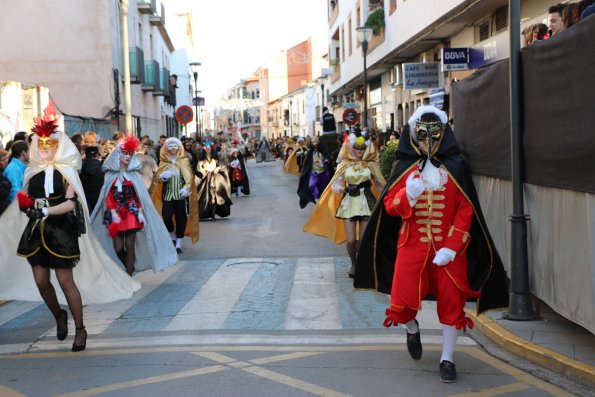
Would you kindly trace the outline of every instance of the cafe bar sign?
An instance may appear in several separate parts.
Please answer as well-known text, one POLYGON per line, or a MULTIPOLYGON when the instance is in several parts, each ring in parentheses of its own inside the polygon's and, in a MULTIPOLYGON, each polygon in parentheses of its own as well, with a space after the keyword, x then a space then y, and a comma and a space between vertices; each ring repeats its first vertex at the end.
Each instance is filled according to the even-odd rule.
POLYGON ((440 63, 436 62, 429 63, 403 63, 403 88, 406 90, 427 89, 440 87, 441 78, 440 77, 440 63))

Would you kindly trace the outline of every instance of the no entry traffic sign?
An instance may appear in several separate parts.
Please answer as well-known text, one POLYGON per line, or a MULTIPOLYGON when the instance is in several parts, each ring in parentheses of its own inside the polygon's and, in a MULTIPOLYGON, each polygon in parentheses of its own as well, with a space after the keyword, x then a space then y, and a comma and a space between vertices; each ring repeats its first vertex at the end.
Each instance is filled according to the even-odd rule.
POLYGON ((194 116, 193 111, 191 107, 186 105, 181 105, 183 106, 179 106, 177 110, 176 109, 175 117, 178 122, 182 124, 186 124, 192 121, 194 116))
POLYGON ((356 110, 352 108, 347 108, 343 113, 342 118, 344 123, 350 126, 351 126, 357 123, 359 119, 359 114, 356 110))

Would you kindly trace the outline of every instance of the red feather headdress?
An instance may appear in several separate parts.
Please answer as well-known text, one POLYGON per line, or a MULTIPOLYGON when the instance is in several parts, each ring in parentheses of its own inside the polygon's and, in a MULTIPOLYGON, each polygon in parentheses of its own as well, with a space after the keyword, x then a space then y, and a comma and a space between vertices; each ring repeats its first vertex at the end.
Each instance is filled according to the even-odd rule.
POLYGON ((131 154, 135 153, 139 145, 139 139, 135 136, 130 136, 125 139, 125 140, 121 145, 121 150, 126 151, 131 154))
POLYGON ((44 111, 44 117, 38 117, 40 116, 34 118, 34 125, 31 131, 40 137, 49 137, 53 133, 54 133, 59 126, 54 105, 52 101, 50 101, 47 107, 44 111))

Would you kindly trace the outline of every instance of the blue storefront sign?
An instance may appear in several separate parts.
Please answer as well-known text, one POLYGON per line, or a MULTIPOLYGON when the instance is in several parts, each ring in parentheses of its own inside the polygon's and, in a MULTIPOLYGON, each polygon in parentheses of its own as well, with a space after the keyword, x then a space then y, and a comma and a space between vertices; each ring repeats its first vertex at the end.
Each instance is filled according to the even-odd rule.
POLYGON ((431 90, 429 97, 429 104, 439 109, 443 109, 444 104, 445 92, 445 88, 441 88, 443 89, 431 90))
POLYGON ((469 57, 469 68, 474 69, 485 66, 510 57, 510 41, 508 31, 506 31, 492 37, 470 48, 469 57))
POLYGON ((441 70, 444 72, 459 70, 468 70, 469 54, 469 48, 442 48, 441 70))

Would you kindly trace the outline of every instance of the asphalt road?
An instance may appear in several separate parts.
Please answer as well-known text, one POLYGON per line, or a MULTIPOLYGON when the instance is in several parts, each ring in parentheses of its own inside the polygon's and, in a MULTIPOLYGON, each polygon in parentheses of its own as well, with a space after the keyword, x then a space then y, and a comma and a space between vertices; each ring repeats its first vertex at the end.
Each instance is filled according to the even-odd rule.
POLYGON ((297 178, 283 173, 280 162, 255 164, 252 160, 249 164, 252 195, 235 198, 230 218, 201 222, 200 244, 192 246, 186 240, 179 264, 157 274, 148 271, 134 275, 144 286, 131 299, 103 305, 85 306, 85 320, 89 335, 86 351, 71 354, 72 335, 64 342, 56 341, 54 321, 43 304, 36 302, 10 302, 0 305, 0 396, 360 396, 544 396, 591 395, 592 391, 496 349, 474 330, 460 337, 455 359, 459 376, 456 383, 447 385, 439 381, 438 368, 441 346, 440 326, 432 303, 426 303, 419 316, 425 353, 420 361, 413 361, 407 353, 403 329, 382 327, 387 296, 364 291, 354 291, 347 274, 348 261, 344 247, 301 231, 313 207, 298 209, 297 178))

